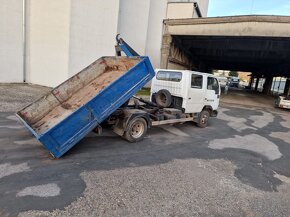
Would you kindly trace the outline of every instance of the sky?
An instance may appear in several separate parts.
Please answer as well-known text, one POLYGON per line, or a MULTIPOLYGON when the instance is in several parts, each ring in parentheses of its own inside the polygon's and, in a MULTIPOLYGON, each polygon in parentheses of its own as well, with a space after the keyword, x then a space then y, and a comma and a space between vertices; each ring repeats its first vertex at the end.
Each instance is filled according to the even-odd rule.
POLYGON ((246 15, 256 14, 259 15, 290 15, 290 0, 209 0, 209 4, 208 17, 223 16, 246 15))

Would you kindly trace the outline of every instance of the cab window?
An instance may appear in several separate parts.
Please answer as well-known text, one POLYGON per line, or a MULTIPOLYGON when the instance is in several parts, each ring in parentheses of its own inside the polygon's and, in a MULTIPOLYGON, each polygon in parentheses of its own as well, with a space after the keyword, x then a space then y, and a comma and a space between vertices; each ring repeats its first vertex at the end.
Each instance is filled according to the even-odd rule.
POLYGON ((191 88, 202 89, 203 80, 203 76, 201 75, 192 74, 191 79, 191 88))
POLYGON ((171 81, 176 82, 180 82, 182 78, 182 74, 181 72, 167 71, 158 71, 157 76, 156 74, 156 79, 158 80, 171 81))
POLYGON ((216 94, 219 94, 219 85, 217 79, 212 77, 208 77, 207 82, 207 89, 210 90, 214 90, 216 94))

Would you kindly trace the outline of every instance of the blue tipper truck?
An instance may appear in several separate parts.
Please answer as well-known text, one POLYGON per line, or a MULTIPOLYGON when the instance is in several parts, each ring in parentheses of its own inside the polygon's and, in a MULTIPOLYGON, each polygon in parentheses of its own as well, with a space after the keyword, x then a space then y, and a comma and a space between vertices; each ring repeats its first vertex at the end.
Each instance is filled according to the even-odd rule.
MULTIPOLYGON (((41 98, 17 112, 17 116, 24 124, 55 158, 59 158, 67 152, 91 131, 101 135, 103 126, 110 126, 114 132, 125 139, 130 142, 136 142, 142 140, 151 126, 156 126, 170 124, 189 122, 194 122, 200 127, 206 127, 208 122, 209 116, 216 116, 210 107, 206 105, 198 112, 186 113, 186 110, 182 107, 182 103, 183 98, 174 96, 169 93, 167 89, 162 89, 151 95, 151 102, 134 96, 139 90, 155 76, 154 70, 148 57, 141 57, 122 39, 117 36, 116 52, 117 56, 111 57, 102 57, 63 83, 41 98), (122 57, 121 52, 125 53, 128 57, 122 57)), ((163 81, 164 87, 172 85, 172 81, 163 81)), ((204 90, 204 92, 216 92, 213 90, 204 90)), ((202 75, 206 81, 208 76, 202 75)), ((193 96, 192 101, 196 100, 193 96)), ((187 85, 191 85, 190 81, 187 85)))
MULTIPOLYGON (((147 83, 154 77, 154 70, 148 57, 141 57, 125 42, 117 37, 116 56, 112 57, 102 57, 94 62, 84 69, 55 88, 50 92, 41 98, 17 112, 17 116, 32 133, 45 147, 54 157, 59 158, 69 150, 90 132, 94 130, 97 134, 101 132, 101 123, 105 122, 115 112, 123 105, 126 105, 130 98, 135 94, 147 83), (128 56, 123 58, 120 54, 122 50, 128 56)), ((138 121, 133 125, 134 129, 139 126, 138 121)), ((115 124, 120 124, 120 122, 115 122, 115 124)), ((107 121, 112 123, 112 120, 107 121)))

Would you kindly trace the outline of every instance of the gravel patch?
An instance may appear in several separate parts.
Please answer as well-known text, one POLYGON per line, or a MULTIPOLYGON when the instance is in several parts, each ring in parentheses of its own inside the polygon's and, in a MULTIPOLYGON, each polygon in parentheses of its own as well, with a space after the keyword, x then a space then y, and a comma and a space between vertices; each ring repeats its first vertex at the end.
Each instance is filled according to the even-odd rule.
POLYGON ((289 203, 290 186, 286 183, 279 187, 279 192, 275 193, 264 192, 243 184, 233 175, 235 167, 232 163, 224 160, 213 160, 209 161, 196 159, 188 160, 175 160, 167 164, 156 166, 137 168, 127 168, 110 171, 95 171, 82 173, 82 176, 85 181, 87 186, 84 195, 63 210, 55 210, 51 212, 43 211, 31 211, 20 213, 20 217, 36 217, 52 216, 56 217, 83 216, 89 217, 98 216, 212 216, 290 216, 289 203), (251 202, 256 200, 256 205, 251 202), (208 174, 211 174, 211 178, 208 178, 208 174))

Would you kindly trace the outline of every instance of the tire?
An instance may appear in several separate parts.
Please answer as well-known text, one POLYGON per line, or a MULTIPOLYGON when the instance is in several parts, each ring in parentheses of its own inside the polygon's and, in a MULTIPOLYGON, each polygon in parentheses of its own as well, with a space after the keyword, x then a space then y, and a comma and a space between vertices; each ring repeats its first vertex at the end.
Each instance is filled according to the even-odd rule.
POLYGON ((126 131, 123 137, 124 138, 128 141, 131 142, 137 142, 142 140, 146 134, 148 128, 147 123, 144 118, 137 118, 139 117, 132 119, 129 123, 126 131))
POLYGON ((169 91, 164 89, 158 91, 155 97, 157 105, 165 108, 170 106, 172 102, 172 97, 169 91))
POLYGON ((208 123, 208 122, 210 115, 209 111, 205 110, 203 110, 199 115, 197 125, 198 127, 203 128, 207 127, 208 123))

